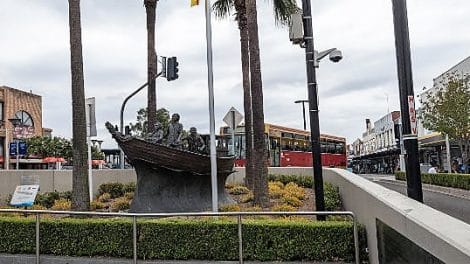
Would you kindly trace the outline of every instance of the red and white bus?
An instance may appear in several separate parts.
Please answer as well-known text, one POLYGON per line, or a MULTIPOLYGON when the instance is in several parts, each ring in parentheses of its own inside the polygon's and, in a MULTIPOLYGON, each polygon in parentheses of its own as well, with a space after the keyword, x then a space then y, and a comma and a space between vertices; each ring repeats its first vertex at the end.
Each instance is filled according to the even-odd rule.
MULTIPOLYGON (((269 153, 269 158, 270 166, 277 167, 286 167, 290 166, 307 167, 312 167, 312 158, 310 138, 310 132, 308 131, 291 128, 270 124, 265 124, 265 131, 267 146, 269 153)), ((322 165, 328 167, 341 167, 345 168, 347 160, 346 153, 346 138, 325 134, 321 134, 320 137, 322 165)), ((236 166, 245 166, 245 139, 244 126, 238 126, 235 130, 235 146, 236 166)), ((224 140, 228 146, 231 146, 231 129, 228 127, 220 127, 220 135, 224 140)))

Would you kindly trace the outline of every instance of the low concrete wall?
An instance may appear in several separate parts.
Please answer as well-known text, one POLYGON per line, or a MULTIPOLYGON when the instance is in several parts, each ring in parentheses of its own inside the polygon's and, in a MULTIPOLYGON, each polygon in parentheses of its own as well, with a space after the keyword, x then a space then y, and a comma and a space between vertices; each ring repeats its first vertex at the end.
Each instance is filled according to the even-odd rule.
MULTIPOLYGON (((40 193, 55 191, 63 192, 64 191, 72 191, 72 170, 2 170, 0 173, 0 201, 4 202, 7 197, 14 192, 16 186, 21 184, 21 180, 22 176, 31 176, 39 179, 40 189, 40 193)), ((94 195, 96 196, 99 185, 108 182, 119 182, 123 183, 134 182, 136 181, 136 175, 134 170, 125 169, 127 170, 93 170, 92 174, 94 195)))

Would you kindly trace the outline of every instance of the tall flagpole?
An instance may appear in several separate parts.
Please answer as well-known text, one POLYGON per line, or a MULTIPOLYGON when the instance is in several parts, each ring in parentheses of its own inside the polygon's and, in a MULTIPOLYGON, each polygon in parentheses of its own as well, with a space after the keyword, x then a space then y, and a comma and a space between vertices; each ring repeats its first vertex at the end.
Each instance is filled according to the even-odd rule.
POLYGON ((212 211, 217 213, 218 209, 218 204, 217 181, 217 163, 216 156, 215 133, 215 126, 214 103, 213 74, 212 42, 211 19, 211 9, 210 0, 205 0, 205 7, 206 29, 207 58, 208 76, 209 105, 210 123, 210 149, 211 171, 211 179, 212 201, 212 211))

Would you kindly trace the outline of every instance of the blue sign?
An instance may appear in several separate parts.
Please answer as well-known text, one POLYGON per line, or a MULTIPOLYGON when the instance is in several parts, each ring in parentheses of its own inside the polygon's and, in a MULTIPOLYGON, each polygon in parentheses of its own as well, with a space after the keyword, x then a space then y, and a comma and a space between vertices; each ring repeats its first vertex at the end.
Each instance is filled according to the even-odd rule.
POLYGON ((16 156, 17 148, 16 149, 17 145, 16 143, 10 143, 9 149, 10 151, 10 155, 12 156, 16 156))
POLYGON ((19 142, 19 155, 26 155, 27 153, 27 146, 26 142, 19 142))
MULTIPOLYGON (((18 145, 18 149, 19 155, 26 155, 27 153, 27 146, 26 142, 19 142, 18 145)), ((17 143, 15 142, 11 142, 9 148, 11 157, 12 156, 16 156, 17 154, 17 143)))

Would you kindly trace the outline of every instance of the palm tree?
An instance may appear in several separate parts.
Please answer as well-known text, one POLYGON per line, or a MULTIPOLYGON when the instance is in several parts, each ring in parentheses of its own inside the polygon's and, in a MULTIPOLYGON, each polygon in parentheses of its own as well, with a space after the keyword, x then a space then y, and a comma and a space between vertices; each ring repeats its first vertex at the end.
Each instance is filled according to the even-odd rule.
MULTIPOLYGON (((250 18, 253 19, 250 24, 255 26, 255 30, 251 30, 251 34, 256 34, 250 40, 249 35, 247 13, 247 8, 245 0, 219 0, 214 3, 213 7, 215 14, 218 18, 227 18, 235 8, 235 17, 240 31, 241 53, 244 101, 245 126, 246 144, 246 179, 248 187, 255 191, 255 204, 266 205, 267 201, 267 152, 264 143, 264 122, 261 75, 259 60, 259 50, 256 15, 256 3, 251 3, 251 7, 254 12, 250 18), (257 143, 255 147, 254 132, 257 135, 256 139, 257 143), (252 74, 250 83, 250 69, 252 74), (257 87, 254 90, 253 84, 257 87), (253 97, 255 102, 253 105, 253 97), (264 145, 260 148, 260 144, 264 145)), ((274 0, 273 4, 276 23, 287 24, 290 19, 290 15, 298 9, 294 0, 274 0)))
POLYGON ((156 120, 156 82, 155 77, 157 73, 157 60, 155 48, 155 32, 156 14, 157 0, 144 0, 144 5, 146 9, 147 21, 147 51, 148 73, 148 89, 147 106, 149 119, 148 120, 148 130, 150 133, 154 131, 156 120))
POLYGON ((89 210, 90 201, 89 200, 88 177, 86 134, 86 124, 85 103, 84 86, 83 63, 82 49, 81 30, 80 7, 80 0, 69 0, 69 17, 70 39, 72 88, 72 104, 73 140, 73 154, 72 207, 73 210, 89 210))

